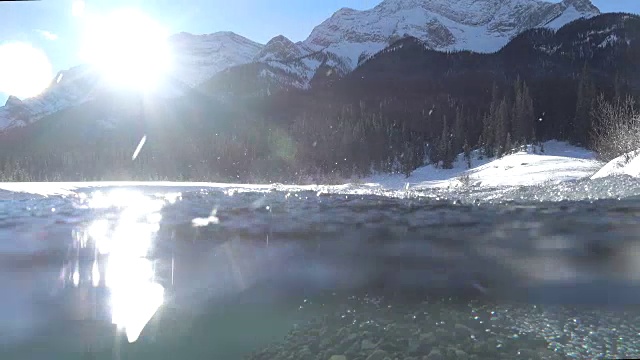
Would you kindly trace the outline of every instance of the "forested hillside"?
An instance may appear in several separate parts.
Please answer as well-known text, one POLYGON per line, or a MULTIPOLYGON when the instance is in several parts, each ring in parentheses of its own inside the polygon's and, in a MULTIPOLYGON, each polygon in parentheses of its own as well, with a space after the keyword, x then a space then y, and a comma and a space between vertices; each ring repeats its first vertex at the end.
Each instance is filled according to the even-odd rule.
POLYGON ((521 144, 554 138, 588 147, 592 145, 593 110, 600 95, 609 100, 638 95, 640 88, 640 17, 628 14, 605 14, 590 19, 574 21, 557 31, 538 29, 523 32, 497 53, 436 52, 415 38, 404 38, 365 61, 354 71, 341 78, 330 68, 319 69, 310 89, 274 88, 251 75, 262 69, 255 65, 238 66, 216 76, 184 97, 171 100, 149 99, 135 94, 110 94, 80 106, 57 113, 28 126, 5 133, 0 141, 0 172, 3 180, 143 180, 272 181, 289 182, 328 181, 366 175, 372 172, 401 172, 406 174, 429 162, 448 168, 457 153, 480 147, 486 156, 502 155, 521 144), (132 154, 144 134, 147 140, 138 158, 132 160, 132 154))

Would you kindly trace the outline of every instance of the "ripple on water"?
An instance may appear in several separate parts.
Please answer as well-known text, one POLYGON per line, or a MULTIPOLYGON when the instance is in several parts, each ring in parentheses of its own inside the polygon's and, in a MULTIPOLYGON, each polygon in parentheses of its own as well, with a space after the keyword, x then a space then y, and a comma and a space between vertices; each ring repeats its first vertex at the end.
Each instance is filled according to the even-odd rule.
MULTIPOLYGON (((364 359, 377 351, 377 357, 437 356, 465 358, 580 358, 638 356, 638 313, 631 310, 607 309, 604 305, 632 303, 637 271, 639 202, 634 198, 614 201, 611 197, 636 195, 637 183, 629 179, 606 179, 592 183, 576 182, 544 187, 509 189, 471 189, 457 193, 442 191, 364 191, 365 187, 310 189, 277 188, 264 190, 202 189, 136 189, 142 196, 119 196, 120 202, 104 206, 90 206, 91 190, 79 190, 80 195, 0 201, 0 255, 15 262, 1 262, 0 269, 14 279, 18 263, 31 265, 18 276, 25 281, 5 281, 5 294, 38 294, 44 298, 30 308, 59 325, 60 318, 47 313, 48 309, 60 309, 62 298, 48 298, 25 284, 55 283, 60 277, 47 274, 51 266, 33 267, 37 264, 73 264, 82 257, 69 251, 74 240, 95 237, 118 238, 123 249, 139 251, 143 239, 153 238, 143 258, 152 266, 154 281, 167 288, 167 300, 160 313, 135 345, 122 345, 127 351, 175 355, 189 351, 200 356, 214 356, 206 334, 216 333, 220 340, 243 342, 234 354, 255 350, 253 359, 303 358, 317 354, 323 359, 345 354, 350 359, 364 359), (192 219, 209 219, 213 215, 217 220, 195 227, 192 219), (102 237, 92 225, 107 224, 102 237), (443 294, 455 296, 448 300, 434 297, 443 294)), ((70 325, 56 339, 85 331, 70 325)))

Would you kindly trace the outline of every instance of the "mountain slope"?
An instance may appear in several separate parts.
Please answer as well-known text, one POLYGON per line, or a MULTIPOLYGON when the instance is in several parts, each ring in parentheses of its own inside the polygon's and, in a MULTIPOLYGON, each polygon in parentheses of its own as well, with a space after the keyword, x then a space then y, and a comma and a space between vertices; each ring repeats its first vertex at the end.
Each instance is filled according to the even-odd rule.
MULTIPOLYGON (((172 71, 154 92, 156 96, 173 97, 184 94, 190 87, 197 86, 217 73, 230 67, 249 63, 258 55, 264 46, 231 32, 218 32, 205 35, 195 35, 187 33, 180 33, 168 38, 174 54, 172 71)), ((59 73, 48 88, 40 95, 22 101, 11 96, 4 107, 0 107, 0 131, 22 126, 64 109, 78 105, 95 98, 98 93, 113 91, 101 78, 99 73, 86 64, 59 73)))
POLYGON ((534 0, 385 0, 373 9, 362 11, 344 8, 338 11, 330 18, 315 28, 303 44, 312 49, 329 51, 349 59, 353 68, 363 56, 370 55, 381 50, 399 38, 413 36, 423 41, 431 48, 444 51, 455 50, 468 50, 478 52, 494 52, 506 45, 510 38, 528 29, 538 27, 551 27, 556 29, 573 20, 583 17, 590 17, 600 14, 599 10, 588 0, 568 0, 558 3, 534 0))
POLYGON ((68 70, 59 72, 47 90, 40 95, 33 98, 22 100, 10 95, 4 107, 0 107, 0 130, 16 127, 23 126, 62 109, 77 105, 86 101, 93 96, 93 90, 98 82, 98 78, 96 73, 86 66, 79 66, 68 70))
MULTIPOLYGON (((540 0, 385 0, 373 9, 362 11, 344 8, 316 27, 305 41, 296 44, 283 36, 276 37, 263 46, 231 32, 221 32, 205 35, 179 33, 170 38, 175 58, 173 71, 160 93, 170 97, 182 94, 185 87, 197 87, 215 76, 219 76, 203 86, 207 93, 223 98, 239 93, 228 94, 229 84, 237 77, 249 82, 241 87, 251 89, 247 96, 267 95, 277 90, 291 88, 306 89, 312 85, 330 83, 350 72, 367 59, 399 39, 410 36, 418 39, 433 50, 470 50, 480 52, 494 52, 501 48, 512 38, 528 28, 547 26, 557 28, 575 19, 597 15, 600 11, 587 0, 565 0, 557 4, 540 0), (229 68, 230 73, 220 74, 229 68), (257 64, 243 66, 253 62, 257 64)), ((74 81, 59 84, 56 80, 41 96, 21 102, 13 100, 0 109, 0 130, 23 125, 55 112, 91 99, 96 90, 103 90, 104 86, 96 80, 99 76, 86 69, 80 72, 72 70, 63 73, 63 79, 73 75, 74 81)))
POLYGON ((260 53, 264 45, 252 41, 232 32, 220 32, 204 35, 195 35, 183 32, 170 37, 170 41, 175 59, 174 64, 175 69, 174 76, 190 86, 198 85, 220 71, 233 66, 249 63, 260 53))
MULTIPOLYGON (((401 38, 412 37, 419 39, 432 49, 441 51, 468 50, 483 53, 495 52, 507 44, 509 40, 528 29, 546 26, 555 30, 576 19, 592 17, 601 13, 589 0, 565 0, 559 3, 536 0, 386 0, 370 10, 360 11, 343 7, 315 28, 307 39, 294 45, 288 41, 279 56, 262 57, 255 60, 268 65, 267 69, 256 75, 263 78, 259 82, 272 81, 272 88, 277 88, 283 84, 291 87, 306 88, 314 81, 329 75, 341 77, 350 72, 368 58, 401 38), (269 67, 278 69, 269 71, 269 67)), ((281 36, 271 41, 280 44, 284 42, 281 36)))
POLYGON ((270 40, 261 50, 256 56, 254 60, 257 62, 264 62, 273 60, 282 61, 286 61, 295 59, 301 57, 303 54, 302 50, 294 43, 289 39, 283 35, 279 35, 270 40))

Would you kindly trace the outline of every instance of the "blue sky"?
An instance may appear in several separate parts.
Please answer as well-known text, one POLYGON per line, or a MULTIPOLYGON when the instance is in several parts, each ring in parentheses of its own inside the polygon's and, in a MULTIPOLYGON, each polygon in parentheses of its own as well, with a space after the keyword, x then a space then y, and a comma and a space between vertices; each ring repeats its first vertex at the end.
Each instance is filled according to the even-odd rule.
MULTIPOLYGON (((264 43, 274 36, 282 34, 295 41, 305 39, 313 28, 341 7, 349 7, 357 9, 366 9, 374 6, 382 0, 189 0, 185 1, 167 0, 84 0, 86 11, 96 12, 112 10, 122 7, 133 7, 141 9, 163 25, 171 32, 185 31, 198 34, 229 30, 259 42, 264 43)), ((54 73, 78 64, 78 47, 82 30, 81 18, 72 16, 72 7, 74 0, 44 0, 35 2, 0 2, 0 22, 2 29, 0 36, 0 44, 11 41, 20 41, 27 42, 44 51, 50 60, 54 73)), ((620 11, 640 13, 640 0, 592 0, 603 12, 620 11)), ((0 101, 4 102, 4 96, 0 95, 0 101)))

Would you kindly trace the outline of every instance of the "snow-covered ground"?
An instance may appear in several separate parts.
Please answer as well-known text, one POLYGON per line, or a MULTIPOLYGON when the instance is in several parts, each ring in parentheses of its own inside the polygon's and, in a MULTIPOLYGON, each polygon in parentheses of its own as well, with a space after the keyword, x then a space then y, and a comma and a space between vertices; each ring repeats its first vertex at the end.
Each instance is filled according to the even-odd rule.
POLYGON ((408 178, 401 174, 390 175, 386 174, 372 176, 365 180, 366 185, 394 189, 409 188, 414 189, 458 187, 467 185, 489 187, 528 186, 587 178, 597 172, 604 164, 596 159, 595 153, 579 147, 573 146, 567 143, 553 140, 543 143, 544 153, 537 147, 529 146, 527 150, 505 156, 501 158, 480 159, 477 151, 472 154, 471 168, 469 169, 462 153, 458 156, 452 169, 442 169, 429 165, 416 169, 408 178))
POLYGON ((222 189, 230 194, 241 192, 268 192, 276 190, 289 192, 304 191, 314 191, 319 193, 370 194, 383 194, 390 195, 403 193, 407 190, 440 189, 453 189, 467 186, 480 189, 503 188, 549 184, 555 184, 570 180, 596 178, 625 173, 634 176, 640 176, 640 155, 624 166, 624 157, 617 159, 606 165, 597 160, 594 152, 559 141, 548 141, 543 144, 543 152, 536 146, 528 146, 527 150, 496 158, 481 158, 478 151, 472 153, 471 169, 467 167, 467 163, 462 154, 458 156, 452 169, 443 169, 430 165, 416 169, 408 178, 401 174, 379 174, 360 180, 353 184, 335 185, 238 184, 182 182, 96 182, 52 183, 0 183, 0 198, 13 198, 18 194, 36 194, 42 196, 51 196, 56 195, 73 196, 83 189, 94 189, 117 187, 137 187, 151 191, 155 189, 166 191, 185 191, 196 189, 222 189))
POLYGON ((634 177, 640 177, 640 149, 639 149, 623 155, 617 158, 612 160, 604 166, 595 174, 590 179, 597 179, 610 176, 622 175, 626 175, 634 177))

